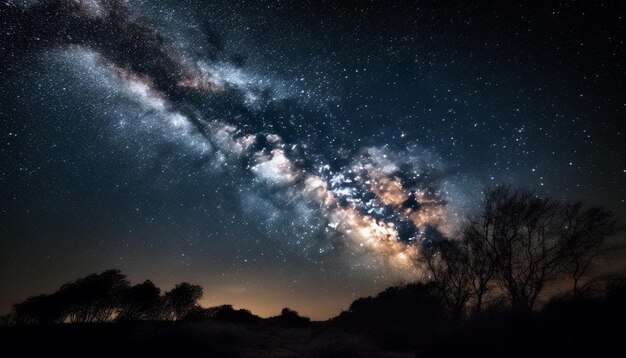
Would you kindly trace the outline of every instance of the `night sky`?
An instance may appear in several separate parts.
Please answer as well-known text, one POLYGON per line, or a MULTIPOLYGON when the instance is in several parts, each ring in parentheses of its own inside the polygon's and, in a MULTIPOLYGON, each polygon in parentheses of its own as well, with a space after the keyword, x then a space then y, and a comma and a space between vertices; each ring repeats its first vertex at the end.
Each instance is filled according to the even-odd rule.
POLYGON ((625 10, 619 1, 497 2, 448 1, 123 1, 105 0, 5 1, 0 7, 0 312, 30 295, 54 291, 65 281, 110 268, 120 268, 134 283, 151 278, 164 290, 183 280, 204 286, 203 306, 230 303, 266 317, 286 306, 317 319, 332 317, 357 297, 371 295, 395 283, 425 278, 417 260, 421 244, 437 238, 454 238, 464 218, 476 208, 483 188, 503 183, 529 187, 559 199, 578 199, 612 208, 623 222, 626 217, 626 77, 624 71, 625 10))

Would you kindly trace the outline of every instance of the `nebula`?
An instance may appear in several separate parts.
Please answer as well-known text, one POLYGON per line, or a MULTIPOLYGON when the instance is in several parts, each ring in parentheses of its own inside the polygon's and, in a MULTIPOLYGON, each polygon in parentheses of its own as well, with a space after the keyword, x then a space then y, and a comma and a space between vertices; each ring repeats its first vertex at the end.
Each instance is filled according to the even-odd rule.
MULTIPOLYGON (((231 165, 245 168, 253 176, 253 180, 280 192, 281 199, 272 200, 300 201, 314 208, 325 223, 325 235, 351 250, 365 250, 371 257, 407 277, 418 277, 417 259, 422 241, 432 238, 433 232, 440 236, 453 234, 455 221, 446 205, 448 199, 441 188, 440 178, 430 179, 444 171, 442 161, 430 153, 420 157, 417 146, 398 152, 382 147, 365 147, 357 150, 353 157, 344 158, 346 165, 336 166, 322 156, 312 155, 307 143, 284 139, 281 133, 274 133, 236 119, 244 114, 263 118, 263 108, 293 97, 290 93, 285 94, 271 81, 221 63, 193 56, 178 48, 173 40, 118 1, 54 1, 11 7, 17 18, 16 23, 35 23, 32 29, 12 28, 21 39, 15 53, 60 49, 74 55, 74 61, 86 61, 94 71, 106 71, 112 85, 144 111, 149 126, 158 125, 168 137, 173 138, 213 161, 215 168, 231 165), (40 24, 34 19, 45 15, 52 21, 40 24)), ((133 125, 122 120, 121 125, 133 125)))

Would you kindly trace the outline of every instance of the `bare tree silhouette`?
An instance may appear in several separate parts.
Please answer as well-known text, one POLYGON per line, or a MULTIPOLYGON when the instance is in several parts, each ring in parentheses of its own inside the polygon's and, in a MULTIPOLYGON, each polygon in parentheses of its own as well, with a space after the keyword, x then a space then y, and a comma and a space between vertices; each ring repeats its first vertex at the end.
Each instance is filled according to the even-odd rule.
POLYGON ((55 294, 47 295, 43 294, 38 296, 28 297, 25 301, 13 305, 13 309, 15 320, 17 324, 54 324, 63 322, 65 314, 63 304, 59 298, 59 296, 55 294))
POLYGON ((559 279, 571 279, 573 283, 573 294, 578 295, 580 280, 588 274, 594 259, 601 254, 604 241, 617 230, 614 214, 603 208, 595 207, 585 208, 582 203, 564 203, 553 199, 540 197, 533 191, 522 189, 513 189, 504 186, 491 190, 487 190, 479 213, 469 218, 460 241, 441 241, 425 251, 424 258, 439 292, 453 312, 461 313, 467 305, 473 305, 474 313, 480 313, 487 297, 505 294, 512 308, 521 311, 528 311, 534 308, 538 298, 550 282, 559 279))
POLYGON ((568 203, 563 210, 565 224, 561 234, 564 242, 563 249, 564 263, 563 268, 564 272, 572 281, 572 294, 577 297, 583 292, 586 285, 594 281, 588 279, 586 283, 581 288, 581 281, 586 278, 593 269, 594 260, 599 256, 603 254, 605 249, 603 245, 606 237, 616 233, 619 229, 612 213, 601 207, 593 207, 585 208, 581 202, 568 203))
POLYGON ((444 240, 439 242, 433 247, 425 251, 423 256, 427 265, 430 270, 432 279, 436 284, 435 286, 440 296, 451 310, 454 315, 461 315, 472 295, 471 276, 468 251, 466 246, 450 240, 444 240))
POLYGON ((488 224, 486 226, 484 222, 477 227, 470 224, 465 227, 462 238, 464 247, 467 252, 467 261, 469 276, 472 292, 472 298, 474 306, 474 314, 481 314, 485 301, 494 285, 495 278, 497 273, 497 262, 493 256, 489 254, 490 246, 488 224))
POLYGON ((64 285, 59 290, 57 294, 64 303, 66 308, 67 318, 70 322, 104 322, 113 319, 121 297, 121 293, 129 287, 129 283, 125 275, 118 270, 108 270, 98 274, 93 274, 64 285))

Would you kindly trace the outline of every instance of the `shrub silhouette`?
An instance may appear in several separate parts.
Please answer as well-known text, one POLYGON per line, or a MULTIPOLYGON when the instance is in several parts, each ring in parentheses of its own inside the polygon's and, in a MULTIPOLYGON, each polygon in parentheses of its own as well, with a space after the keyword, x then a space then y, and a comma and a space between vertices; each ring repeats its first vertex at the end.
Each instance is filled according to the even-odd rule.
POLYGON ((63 302, 59 299, 59 295, 55 294, 49 295, 42 294, 37 296, 30 297, 24 301, 13 306, 14 315, 16 322, 14 323, 23 324, 54 324, 63 322, 65 315, 65 310, 63 302))
POLYGON ((233 323, 240 324, 248 324, 260 322, 261 318, 253 314, 247 309, 240 309, 236 310, 230 305, 222 305, 220 306, 212 307, 205 309, 207 317, 212 319, 216 321, 233 323))
POLYGON ((301 316, 297 312, 286 307, 281 310, 281 315, 269 318, 269 322, 276 324, 283 327, 303 327, 307 326, 310 322, 310 318, 301 316))
POLYGON ((165 298, 166 308, 168 311, 170 319, 179 320, 198 309, 198 300, 203 296, 203 288, 198 285, 193 285, 184 281, 183 283, 178 284, 171 290, 165 293, 165 298))
POLYGON ((391 287, 373 297, 359 298, 352 303, 348 311, 344 311, 337 317, 332 320, 332 324, 351 331, 359 332, 375 342, 386 348, 402 348, 413 347, 417 341, 415 332, 419 332, 420 338, 426 340, 437 331, 440 326, 448 324, 449 313, 439 297, 433 284, 416 283, 399 286, 391 287))
POLYGON ((93 274, 64 285, 59 290, 57 294, 59 298, 63 302, 68 321, 76 323, 95 322, 104 322, 113 319, 121 298, 121 293, 129 287, 129 282, 124 274, 117 270, 108 270, 98 274, 93 274))
POLYGON ((160 319, 163 311, 163 299, 160 294, 160 289, 154 285, 153 281, 147 280, 144 282, 130 287, 122 292, 119 305, 119 310, 118 319, 127 321, 140 320, 155 320, 160 319))

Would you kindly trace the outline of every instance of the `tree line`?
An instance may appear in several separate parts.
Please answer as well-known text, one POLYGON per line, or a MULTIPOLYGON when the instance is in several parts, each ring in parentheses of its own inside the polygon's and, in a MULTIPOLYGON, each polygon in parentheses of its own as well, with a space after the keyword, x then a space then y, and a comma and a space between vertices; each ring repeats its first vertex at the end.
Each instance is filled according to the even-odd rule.
POLYGON ((451 311, 458 315, 467 314, 480 314, 487 306, 504 305, 515 311, 532 311, 549 286, 565 286, 565 293, 577 297, 587 294, 598 279, 594 275, 594 262, 607 251, 606 239, 620 230, 613 213, 602 207, 587 206, 580 202, 566 202, 539 196, 535 191, 502 186, 485 192, 480 208, 476 214, 469 217, 457 240, 444 239, 434 240, 424 245, 420 261, 427 269, 440 296, 451 311))
POLYGON ((172 289, 162 294, 160 289, 150 280, 132 286, 124 274, 120 270, 112 269, 98 274, 92 274, 63 285, 54 293, 30 297, 24 301, 13 306, 13 310, 7 319, 11 320, 15 324, 53 324, 66 322, 75 323, 87 323, 117 321, 155 320, 180 320, 201 309, 198 303, 203 294, 203 287, 185 282, 179 283, 172 289))
MULTIPOLYGON (((201 307, 198 302, 203 296, 203 290, 201 286, 184 282, 177 284, 171 290, 164 293, 150 280, 131 286, 125 274, 116 269, 110 269, 98 274, 92 274, 63 285, 54 293, 34 296, 14 305, 11 313, 0 318, 0 325, 47 325, 65 323, 93 323, 147 321, 201 321, 208 320, 244 324, 257 323, 263 320, 246 309, 235 309, 230 305, 223 305, 205 308, 201 307)), ((309 324, 310 319, 299 315, 296 311, 285 307, 278 316, 267 318, 266 322, 283 327, 302 327, 309 324)))

